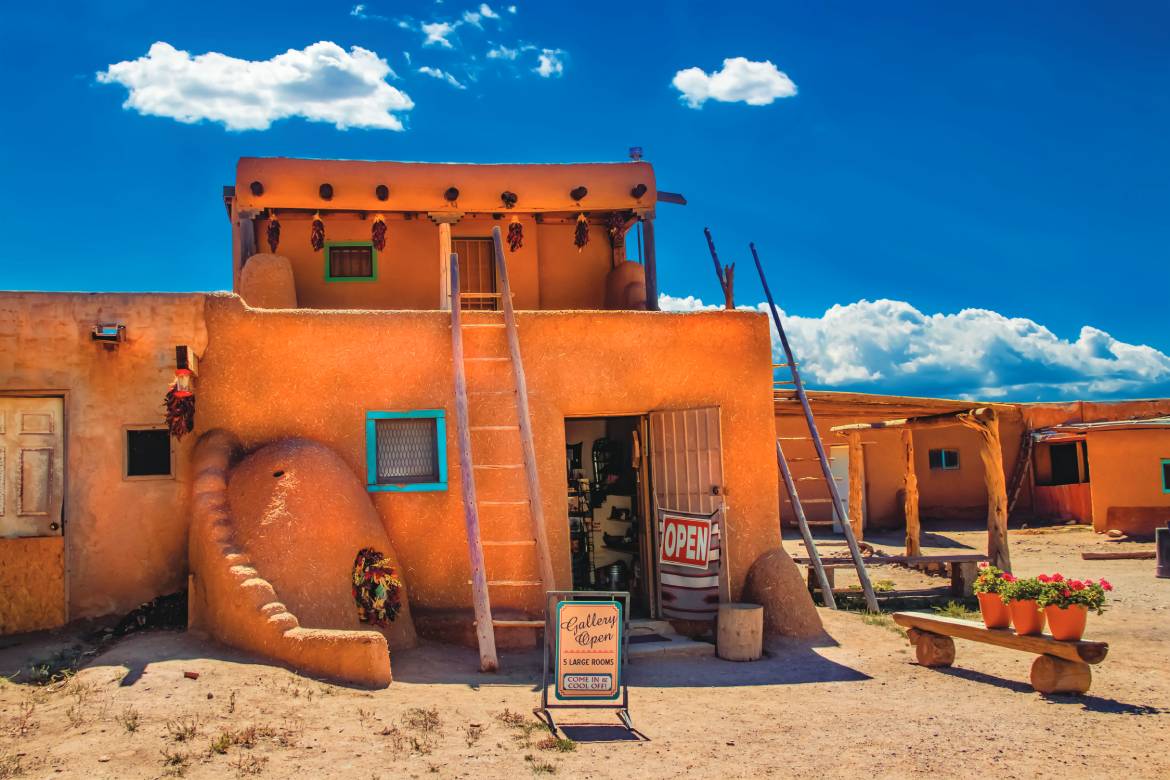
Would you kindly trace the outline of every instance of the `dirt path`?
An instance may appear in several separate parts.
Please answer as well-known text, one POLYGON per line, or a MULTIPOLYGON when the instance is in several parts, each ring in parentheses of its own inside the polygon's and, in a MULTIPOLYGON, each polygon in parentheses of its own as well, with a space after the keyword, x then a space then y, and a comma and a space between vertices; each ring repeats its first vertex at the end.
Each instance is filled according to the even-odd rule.
MULTIPOLYGON (((395 682, 388 690, 371 692, 317 683, 179 633, 150 633, 125 639, 65 683, 42 687, 0 683, 0 776, 114 778, 174 776, 521 777, 539 775, 606 778, 848 776, 887 777, 973 775, 990 771, 1001 777, 1170 777, 1170 757, 1163 746, 1170 729, 1170 672, 1166 664, 1170 624, 1170 581, 1152 578, 1153 561, 1080 561, 1080 551, 1099 542, 1083 533, 1012 535, 1012 552, 1017 573, 1052 571, 1111 579, 1117 588, 1113 610, 1091 618, 1091 635, 1112 643, 1109 659, 1094 669, 1094 688, 1084 697, 1040 697, 1026 684, 1031 656, 959 641, 956 668, 934 671, 913 665, 910 647, 888 621, 823 611, 831 639, 817 645, 774 643, 764 661, 741 665, 713 659, 677 659, 631 665, 631 712, 646 741, 591 743, 586 737, 616 736, 616 731, 581 733, 571 753, 541 743, 547 732, 507 724, 498 717, 505 710, 528 716, 537 702, 538 654, 504 655, 505 673, 488 677, 476 674, 474 652, 433 644, 394 657, 395 682)), ((0 652, 0 672, 11 659, 19 648, 0 652)), ((566 713, 564 720, 589 719, 566 713)))

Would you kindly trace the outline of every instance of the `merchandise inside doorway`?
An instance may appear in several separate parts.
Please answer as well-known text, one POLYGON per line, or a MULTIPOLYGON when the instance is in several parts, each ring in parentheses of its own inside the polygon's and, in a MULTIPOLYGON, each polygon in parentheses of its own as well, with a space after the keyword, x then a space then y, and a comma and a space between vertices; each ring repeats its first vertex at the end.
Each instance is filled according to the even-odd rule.
POLYGON ((627 591, 631 593, 630 618, 656 618, 653 583, 652 532, 647 486, 646 419, 641 416, 566 418, 566 464, 570 550, 574 589, 627 591))

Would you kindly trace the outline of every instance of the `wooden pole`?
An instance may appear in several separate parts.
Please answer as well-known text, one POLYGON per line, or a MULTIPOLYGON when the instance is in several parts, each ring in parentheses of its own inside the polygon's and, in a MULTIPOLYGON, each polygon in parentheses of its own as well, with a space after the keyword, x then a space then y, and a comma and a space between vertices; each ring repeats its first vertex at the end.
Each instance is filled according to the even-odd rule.
POLYGON ((659 311, 658 296, 659 296, 656 269, 656 258, 654 226, 653 217, 643 218, 644 234, 644 267, 647 311, 659 311))
POLYGON ((911 428, 901 428, 901 435, 904 458, 904 506, 906 546, 906 556, 912 556, 920 555, 920 535, 919 498, 914 458, 913 434, 911 428))
POLYGON ((455 274, 447 272, 446 258, 453 256, 452 249, 451 222, 443 221, 438 223, 439 237, 440 261, 440 310, 453 309, 452 300, 454 295, 456 278, 455 274))
POLYGON ((1002 447, 997 416, 993 409, 977 410, 961 417, 962 423, 980 434, 981 440, 980 456, 984 467, 984 476, 988 502, 988 556, 992 564, 1006 571, 1010 571, 1010 558, 1007 535, 1008 501, 1002 453, 1002 447))
POLYGON ((801 380, 794 355, 783 328, 778 311, 765 277, 754 243, 749 243, 750 248, 791 374, 795 392, 801 404, 806 423, 832 500, 835 514, 840 521, 869 611, 875 613, 880 611, 867 571, 843 505, 818 429, 801 380))
POLYGON ((734 263, 724 267, 720 262, 713 242, 713 238, 710 229, 705 227, 704 232, 714 265, 715 271, 725 297, 725 309, 734 311, 734 263))
POLYGON ((864 449, 861 442, 860 432, 851 432, 847 435, 849 459, 848 463, 849 471, 849 505, 850 521, 855 537, 859 540, 864 539, 864 508, 865 478, 864 449))
POLYGON ((556 589, 555 577, 550 554, 543 511, 526 381, 511 295, 509 278, 503 247, 501 229, 497 226, 491 229, 497 270, 500 279, 504 317, 514 375, 523 458, 528 486, 531 518, 539 568, 546 593, 556 589))
MULTIPOLYGON (((808 523, 798 496, 797 489, 781 446, 779 439, 776 440, 777 461, 787 493, 797 519, 799 529, 811 563, 815 572, 825 605, 836 610, 836 605, 831 586, 814 543, 808 523)), ((782 541, 782 531, 780 535, 782 541)))
POLYGON ((463 350, 458 260, 457 254, 451 253, 449 262, 452 297, 452 341, 455 387, 455 401, 460 464, 460 478, 465 514, 465 521, 470 563, 470 570, 477 637, 479 646, 481 671, 497 671, 498 663, 479 524, 477 499, 471 451, 468 408, 468 398, 463 350))

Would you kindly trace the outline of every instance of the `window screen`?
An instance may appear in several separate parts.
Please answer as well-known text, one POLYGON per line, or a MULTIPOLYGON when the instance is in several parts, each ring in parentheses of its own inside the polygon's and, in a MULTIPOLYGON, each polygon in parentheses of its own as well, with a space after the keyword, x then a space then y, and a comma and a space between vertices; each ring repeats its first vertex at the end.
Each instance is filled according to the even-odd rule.
POLYGON ((372 245, 330 245, 328 249, 328 275, 330 279, 372 279, 374 275, 374 251, 372 245))
POLYGON ((435 418, 419 418, 415 419, 375 419, 376 453, 376 484, 438 483, 440 479, 437 439, 437 424, 435 418))
POLYGON ((929 465, 931 469, 953 470, 959 468, 959 453, 957 450, 945 449, 932 449, 928 451, 929 465))
POLYGON ((171 476, 172 470, 170 433, 167 429, 132 429, 126 431, 126 477, 171 476))

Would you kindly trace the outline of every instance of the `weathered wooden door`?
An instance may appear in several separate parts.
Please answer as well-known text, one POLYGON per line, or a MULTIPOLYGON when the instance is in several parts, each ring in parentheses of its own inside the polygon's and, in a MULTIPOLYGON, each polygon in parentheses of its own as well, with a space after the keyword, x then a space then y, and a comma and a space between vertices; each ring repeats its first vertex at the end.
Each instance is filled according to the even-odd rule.
MULTIPOLYGON (((650 413, 650 469, 657 508, 699 514, 710 514, 722 509, 724 502, 720 415, 718 406, 655 411, 650 413)), ((663 564, 658 565, 659 598, 661 613, 667 617, 709 619, 712 599, 716 605, 721 595, 725 598, 726 562, 722 552, 726 547, 726 528, 720 512, 715 518, 712 531, 711 567, 706 571, 686 570, 663 564)), ((658 549, 658 522, 656 517, 654 549, 658 549)))
POLYGON ((63 443, 63 404, 61 398, 0 397, 0 525, 0 538, 61 536, 62 530, 64 452, 63 443))

